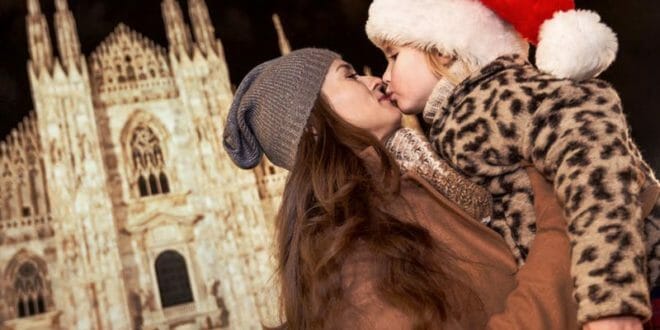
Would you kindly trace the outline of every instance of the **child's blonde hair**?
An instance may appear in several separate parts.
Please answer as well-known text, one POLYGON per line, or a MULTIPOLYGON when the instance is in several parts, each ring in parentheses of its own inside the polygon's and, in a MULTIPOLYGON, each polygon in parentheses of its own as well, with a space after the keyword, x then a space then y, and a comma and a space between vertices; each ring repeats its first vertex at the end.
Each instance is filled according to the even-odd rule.
POLYGON ((448 69, 457 61, 459 61, 458 65, 464 65, 466 64, 455 56, 445 55, 433 48, 428 49, 416 47, 414 44, 404 44, 400 45, 386 40, 379 40, 378 44, 382 50, 393 47, 412 47, 424 52, 427 63, 431 71, 438 79, 445 78, 454 85, 458 85, 462 80, 455 74, 448 69))

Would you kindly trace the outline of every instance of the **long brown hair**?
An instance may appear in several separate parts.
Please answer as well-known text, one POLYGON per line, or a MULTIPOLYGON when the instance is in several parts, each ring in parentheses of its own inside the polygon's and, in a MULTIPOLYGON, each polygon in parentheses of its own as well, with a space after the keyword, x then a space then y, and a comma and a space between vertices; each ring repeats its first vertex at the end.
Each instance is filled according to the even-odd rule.
POLYGON ((460 296, 465 293, 445 268, 450 262, 426 229, 412 222, 402 222, 386 211, 386 205, 400 189, 400 176, 398 167, 379 141, 371 134, 344 121, 330 109, 326 102, 320 96, 311 114, 308 125, 300 141, 295 162, 285 188, 281 207, 277 217, 277 240, 279 273, 282 286, 281 299, 285 323, 281 329, 325 329, 338 327, 334 315, 339 315, 347 306, 341 276, 342 266, 357 248, 367 248, 377 274, 375 291, 379 299, 398 309, 410 317, 416 329, 433 328, 460 313, 460 296), (370 170, 358 152, 371 147, 377 156, 379 171, 370 170))

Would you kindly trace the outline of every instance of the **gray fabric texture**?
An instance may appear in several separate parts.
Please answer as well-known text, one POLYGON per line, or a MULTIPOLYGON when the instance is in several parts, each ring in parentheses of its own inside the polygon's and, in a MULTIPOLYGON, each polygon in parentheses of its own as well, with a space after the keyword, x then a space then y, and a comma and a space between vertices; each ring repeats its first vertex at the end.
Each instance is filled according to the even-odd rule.
POLYGON ((262 63, 250 71, 243 79, 237 90, 229 112, 223 135, 223 145, 233 161, 240 167, 247 169, 256 167, 264 154, 276 165, 290 170, 293 165, 298 144, 308 120, 311 111, 317 99, 329 68, 333 61, 340 58, 340 55, 326 49, 304 48, 275 59, 262 63))

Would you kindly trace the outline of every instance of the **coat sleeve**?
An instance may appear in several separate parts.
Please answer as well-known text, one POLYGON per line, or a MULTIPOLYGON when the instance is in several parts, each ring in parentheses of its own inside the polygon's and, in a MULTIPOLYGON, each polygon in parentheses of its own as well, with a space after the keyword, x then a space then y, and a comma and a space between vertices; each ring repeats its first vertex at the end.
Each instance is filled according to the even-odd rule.
POLYGON ((409 128, 400 128, 386 141, 386 148, 393 156, 399 166, 404 173, 413 173, 419 176, 432 185, 435 190, 459 206, 473 217, 482 220, 488 219, 491 215, 492 209, 492 197, 487 190, 469 180, 452 168, 443 160, 439 156, 426 137, 409 128))
MULTIPOLYGON (((570 250, 568 237, 566 231, 566 221, 563 217, 561 207, 554 196, 553 187, 535 171, 535 175, 530 177, 534 190, 541 189, 537 197, 537 236, 528 256, 527 262, 515 275, 516 286, 508 295, 505 301, 501 302, 501 312, 489 315, 486 328, 495 330, 524 329, 569 329, 577 329, 576 303, 572 297, 573 286, 570 275, 570 250)), ((480 236, 469 239, 485 242, 490 240, 491 233, 501 245, 499 249, 509 257, 489 260, 495 264, 507 264, 516 269, 515 263, 510 252, 499 235, 484 227, 485 231, 480 236)), ((436 201, 446 209, 453 206, 436 192, 431 191, 432 187, 417 178, 416 182, 429 191, 436 201)), ((491 251, 499 248, 495 243, 482 248, 480 254, 485 253, 489 255, 489 259, 498 256, 491 251)), ((465 219, 475 226, 484 226, 473 219, 465 219)), ((454 207, 455 214, 460 214, 461 210, 454 207)), ((487 286, 493 286, 498 284, 491 283, 487 286)), ((431 200, 422 200, 428 204, 431 200)), ((428 206, 417 205, 419 208, 428 206)))
POLYGON ((567 220, 569 236, 572 247, 571 271, 575 284, 575 294, 578 304, 578 318, 581 323, 610 316, 633 315, 645 320, 650 317, 649 291, 645 273, 646 256, 643 238, 641 208, 638 201, 643 175, 633 149, 618 95, 608 84, 597 80, 568 84, 555 91, 531 117, 522 152, 544 176, 552 181, 567 220))

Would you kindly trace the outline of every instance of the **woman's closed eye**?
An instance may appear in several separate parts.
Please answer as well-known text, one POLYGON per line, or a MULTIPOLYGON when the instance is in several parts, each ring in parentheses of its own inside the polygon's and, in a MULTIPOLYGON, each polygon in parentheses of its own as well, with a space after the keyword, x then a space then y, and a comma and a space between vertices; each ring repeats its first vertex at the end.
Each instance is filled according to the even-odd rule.
POLYGON ((346 76, 347 78, 357 80, 358 76, 359 75, 355 72, 351 72, 353 73, 350 73, 346 76))

